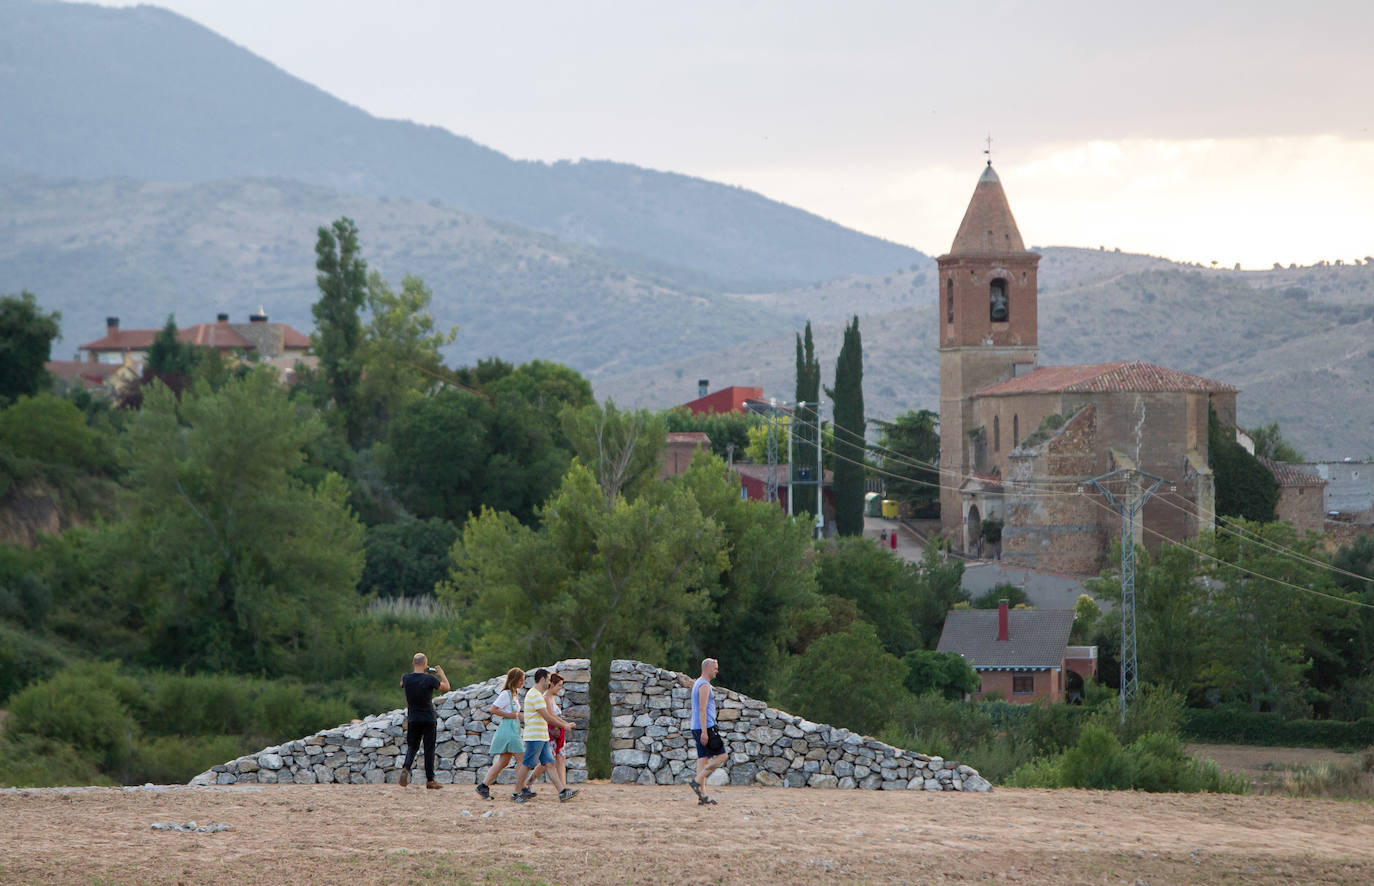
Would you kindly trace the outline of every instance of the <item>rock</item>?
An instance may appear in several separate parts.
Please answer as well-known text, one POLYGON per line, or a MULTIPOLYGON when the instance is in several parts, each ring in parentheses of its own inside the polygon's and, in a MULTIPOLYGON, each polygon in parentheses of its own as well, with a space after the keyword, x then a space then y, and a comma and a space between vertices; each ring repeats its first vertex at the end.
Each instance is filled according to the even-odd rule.
POLYGON ((618 765, 613 767, 611 775, 611 779, 612 783, 623 784, 635 783, 639 771, 630 765, 618 765))
POLYGON ((258 759, 258 763, 261 768, 269 770, 278 770, 282 768, 283 762, 282 758, 279 754, 273 753, 264 753, 259 755, 258 759))
POLYGON ((992 787, 988 781, 976 774, 967 776, 963 779, 963 790, 975 792, 987 792, 991 791, 992 787))
POLYGON ((808 782, 809 786, 815 788, 837 788, 839 785, 839 779, 832 775, 820 774, 816 774, 811 776, 808 782))
POLYGON ((755 780, 758 784, 771 787, 781 787, 784 781, 777 775, 767 769, 758 771, 755 776, 755 780))

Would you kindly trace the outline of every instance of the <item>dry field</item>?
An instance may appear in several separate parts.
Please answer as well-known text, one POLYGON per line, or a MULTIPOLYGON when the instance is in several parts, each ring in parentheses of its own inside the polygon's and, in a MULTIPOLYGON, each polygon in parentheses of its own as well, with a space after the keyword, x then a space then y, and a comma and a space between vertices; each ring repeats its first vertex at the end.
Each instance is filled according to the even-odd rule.
POLYGON ((162 884, 393 883, 417 880, 451 883, 808 883, 815 882, 934 883, 1010 880, 1031 883, 1265 884, 1374 882, 1374 806, 1364 803, 1249 796, 1175 795, 998 789, 989 794, 721 788, 718 807, 699 807, 686 787, 639 787, 593 783, 567 805, 544 797, 520 807, 505 799, 483 802, 465 787, 432 791, 383 785, 19 790, 0 792, 0 883, 162 884), (231 829, 211 835, 152 830, 152 822, 226 823, 231 829))

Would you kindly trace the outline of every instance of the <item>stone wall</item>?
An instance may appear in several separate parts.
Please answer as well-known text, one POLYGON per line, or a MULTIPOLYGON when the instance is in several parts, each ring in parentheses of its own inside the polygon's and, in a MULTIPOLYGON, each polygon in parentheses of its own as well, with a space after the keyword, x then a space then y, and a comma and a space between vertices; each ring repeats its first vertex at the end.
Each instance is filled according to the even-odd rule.
MULTIPOLYGON (((719 729, 730 754, 727 764, 710 776, 709 784, 720 784, 831 788, 988 791, 991 785, 974 770, 959 763, 896 748, 840 728, 813 723, 717 685, 715 691, 719 729)), ((611 663, 610 683, 613 783, 670 784, 685 782, 694 775, 696 754, 690 729, 690 690, 695 678, 636 661, 618 660, 611 663)))
MULTIPOLYGON (((406 749, 402 708, 329 729, 213 767, 190 781, 197 785, 247 783, 398 783, 406 749)), ((436 748, 436 781, 442 784, 475 784, 492 762, 488 750, 498 723, 488 710, 504 683, 503 675, 435 697, 440 720, 436 748)), ((566 684, 559 702, 566 718, 581 726, 569 736, 566 745, 568 782, 577 783, 586 781, 586 727, 589 717, 590 662, 585 659, 564 660, 546 669, 563 674, 566 684)), ((412 767, 412 774, 423 778, 422 749, 412 767)), ((513 783, 513 767, 507 767, 497 783, 513 783)), ((538 668, 529 668, 525 688, 533 683, 528 675, 538 668)))

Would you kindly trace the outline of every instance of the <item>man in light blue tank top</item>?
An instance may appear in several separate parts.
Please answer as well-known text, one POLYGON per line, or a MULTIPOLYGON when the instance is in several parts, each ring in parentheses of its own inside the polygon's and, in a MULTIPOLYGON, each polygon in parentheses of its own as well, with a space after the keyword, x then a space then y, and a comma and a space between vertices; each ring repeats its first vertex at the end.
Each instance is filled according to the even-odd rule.
POLYGON ((716 801, 706 796, 705 787, 707 777, 725 762, 727 755, 724 744, 717 731, 714 693, 711 681, 718 673, 720 664, 714 659, 707 658, 702 662, 701 675, 694 683, 691 694, 691 730, 696 742, 697 755, 695 780, 690 783, 701 805, 714 805, 716 801))

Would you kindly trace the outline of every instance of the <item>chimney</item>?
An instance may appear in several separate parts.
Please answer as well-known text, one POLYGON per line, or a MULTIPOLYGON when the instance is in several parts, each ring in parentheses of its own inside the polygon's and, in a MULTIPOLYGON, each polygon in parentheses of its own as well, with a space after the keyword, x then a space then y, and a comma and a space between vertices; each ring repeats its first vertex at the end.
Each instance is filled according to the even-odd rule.
POLYGON ((709 392, 709 379, 699 379, 698 383, 699 393, 699 397, 705 397, 709 392))
POLYGON ((1009 641, 1009 608, 1007 599, 1000 599, 998 609, 998 641, 1009 641))
POLYGON ((261 305, 257 313, 250 315, 249 320, 252 324, 266 323, 268 319, 264 309, 261 305))
POLYGON ((225 313, 218 313, 217 316, 217 322, 223 324, 228 322, 229 318, 229 314, 225 313))
POLYGON ((114 336, 118 334, 119 330, 119 318, 116 316, 107 317, 107 336, 114 336))

